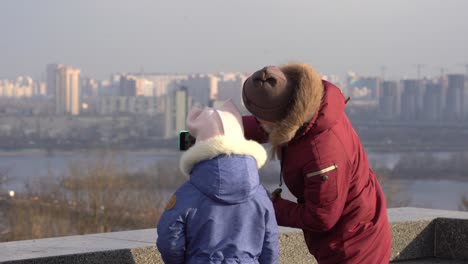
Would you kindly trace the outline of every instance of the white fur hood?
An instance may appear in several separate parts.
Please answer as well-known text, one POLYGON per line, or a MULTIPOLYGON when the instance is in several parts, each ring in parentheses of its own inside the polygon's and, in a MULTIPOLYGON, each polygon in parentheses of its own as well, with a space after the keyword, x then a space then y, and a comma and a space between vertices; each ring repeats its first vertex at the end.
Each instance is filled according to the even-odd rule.
POLYGON ((241 155, 249 155, 254 157, 257 163, 259 169, 264 166, 267 159, 267 154, 263 146, 256 142, 251 140, 234 140, 225 136, 217 136, 197 143, 183 154, 180 160, 180 170, 187 176, 189 176, 194 166, 201 161, 215 158, 215 157, 223 154, 230 155, 234 154, 241 155))

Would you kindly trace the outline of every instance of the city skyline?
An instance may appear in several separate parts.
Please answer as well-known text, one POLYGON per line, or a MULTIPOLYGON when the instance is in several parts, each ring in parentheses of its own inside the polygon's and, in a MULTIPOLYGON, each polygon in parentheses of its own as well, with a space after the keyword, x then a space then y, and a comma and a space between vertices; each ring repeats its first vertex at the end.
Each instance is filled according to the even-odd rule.
MULTIPOLYGON (((20 78, 32 78, 35 82, 47 84, 48 72, 47 67, 50 65, 69 65, 81 70, 81 77, 98 81, 112 81, 113 76, 127 75, 131 76, 164 75, 184 75, 189 76, 217 74, 245 74, 247 76, 254 72, 244 71, 232 71, 220 70, 209 72, 198 71, 190 72, 182 72, 178 71, 174 72, 165 72, 145 71, 143 68, 138 71, 129 71, 131 72, 120 70, 121 71, 110 72, 102 78, 96 78, 87 74, 86 73, 86 69, 84 69, 75 65, 62 62, 58 63, 54 62, 45 64, 46 70, 42 69, 40 74, 36 74, 24 73, 9 77, 0 77, 0 81, 14 81, 20 78), (38 78, 33 76, 41 76, 38 78)), ((334 72, 318 72, 326 79, 330 76, 337 77, 339 81, 345 81, 350 76, 356 75, 357 76, 364 77, 381 78, 382 80, 391 81, 426 79, 438 78, 441 76, 445 76, 449 74, 460 74, 468 76, 468 64, 459 65, 460 70, 451 70, 447 67, 443 66, 439 67, 437 72, 433 74, 426 74, 422 69, 425 65, 414 65, 415 69, 415 73, 414 76, 410 75, 388 77, 386 67, 382 66, 378 69, 381 71, 374 74, 369 74, 362 72, 358 72, 352 69, 348 70, 341 75, 334 72), (463 66, 464 72, 462 69, 463 66)))
MULTIPOLYGON (((183 75, 179 74, 164 75, 143 73, 137 74, 116 74, 111 76, 110 80, 99 81, 86 77, 80 76, 81 69, 59 64, 49 64, 45 67, 47 74, 47 85, 35 81, 31 78, 18 77, 15 82, 0 80, 0 98, 37 98, 39 104, 23 113, 51 114, 49 107, 44 99, 53 99, 55 103, 55 114, 90 115, 106 116, 122 113, 153 116, 165 112, 178 112, 173 109, 168 108, 169 102, 178 102, 174 97, 180 89, 185 89, 184 96, 194 103, 204 105, 213 105, 231 98, 238 106, 242 107, 241 90, 244 82, 248 75, 244 73, 212 73, 183 75)), ((356 111, 364 111, 366 116, 374 112, 371 117, 383 120, 398 120, 403 121, 416 120, 434 122, 446 121, 468 120, 468 92, 467 75, 445 72, 443 76, 432 78, 385 80, 378 76, 365 76, 350 72, 345 79, 341 80, 336 76, 331 75, 322 77, 336 84, 342 91, 344 95, 353 98, 349 105, 356 111)), ((6 113, 14 113, 15 109, 1 110, 6 113)), ((181 103, 176 103, 185 109, 190 108, 181 103)), ((167 123, 172 127, 172 121, 167 123)))
POLYGON ((322 73, 344 75, 349 69, 370 76, 380 76, 383 71, 388 79, 415 78, 419 71, 426 76, 437 76, 443 67, 449 72, 463 73, 468 62, 466 51, 468 44, 468 18, 464 15, 468 2, 455 1, 415 0, 410 2, 402 0, 379 2, 365 0, 340 3, 301 1, 240 1, 223 3, 213 0, 204 0, 186 3, 141 0, 133 1, 88 0, 69 2, 50 0, 36 1, 25 0, 21 1, 1 1, 0 9, 4 11, 0 19, 0 33, 8 39, 0 44, 0 79, 9 78, 25 74, 44 81, 43 65, 51 63, 62 63, 84 69, 83 75, 99 79, 107 79, 112 72, 156 72, 181 73, 226 71, 231 72, 251 72, 265 65, 299 61, 309 63, 322 73))

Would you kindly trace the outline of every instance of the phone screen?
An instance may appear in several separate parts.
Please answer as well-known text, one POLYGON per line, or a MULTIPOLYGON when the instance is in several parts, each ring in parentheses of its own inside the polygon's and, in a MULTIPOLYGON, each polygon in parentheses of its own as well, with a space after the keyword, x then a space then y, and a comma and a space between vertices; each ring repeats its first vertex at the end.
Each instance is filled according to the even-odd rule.
POLYGON ((179 150, 181 151, 185 151, 195 144, 196 139, 187 131, 184 130, 179 132, 179 150))

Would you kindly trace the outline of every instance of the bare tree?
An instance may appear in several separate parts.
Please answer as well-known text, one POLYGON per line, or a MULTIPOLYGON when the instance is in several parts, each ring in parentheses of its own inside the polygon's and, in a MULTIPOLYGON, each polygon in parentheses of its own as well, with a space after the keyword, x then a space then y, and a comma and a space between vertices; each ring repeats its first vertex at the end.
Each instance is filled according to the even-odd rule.
POLYGON ((5 185, 9 180, 9 176, 8 178, 9 172, 10 171, 6 168, 0 168, 0 195, 4 190, 5 192, 5 185))
POLYGON ((48 237, 150 228, 155 226, 162 212, 167 199, 175 188, 187 179, 180 176, 175 162, 162 161, 148 170, 132 172, 128 169, 126 160, 118 159, 119 154, 114 152, 102 152, 91 155, 88 160, 70 163, 67 172, 61 177, 52 174, 34 181, 30 180, 25 188, 27 192, 11 199, 11 205, 6 213, 10 231, 6 238, 0 238, 7 241, 48 237))
POLYGON ((464 195, 466 196, 463 196, 461 200, 461 204, 459 205, 459 209, 462 211, 468 211, 468 195, 464 195))
POLYGON ((392 173, 389 169, 376 169, 375 172, 377 178, 385 193, 385 196, 388 208, 391 208, 408 206, 410 202, 407 191, 403 187, 398 181, 392 181, 391 178, 392 173))

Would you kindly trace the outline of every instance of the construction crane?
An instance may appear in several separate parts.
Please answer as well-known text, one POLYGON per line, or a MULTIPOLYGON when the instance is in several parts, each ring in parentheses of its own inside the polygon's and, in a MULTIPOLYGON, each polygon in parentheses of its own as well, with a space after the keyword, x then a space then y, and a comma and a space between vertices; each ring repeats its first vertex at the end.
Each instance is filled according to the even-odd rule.
POLYGON ((421 78, 421 69, 427 65, 424 64, 417 64, 415 65, 417 69, 417 79, 420 80, 421 78))
POLYGON ((381 68, 381 74, 382 82, 385 78, 385 73, 387 68, 385 67, 387 66, 382 65, 381 68))
POLYGON ((447 68, 442 66, 440 68, 440 72, 441 78, 443 78, 445 74, 445 73, 447 70, 447 68))

